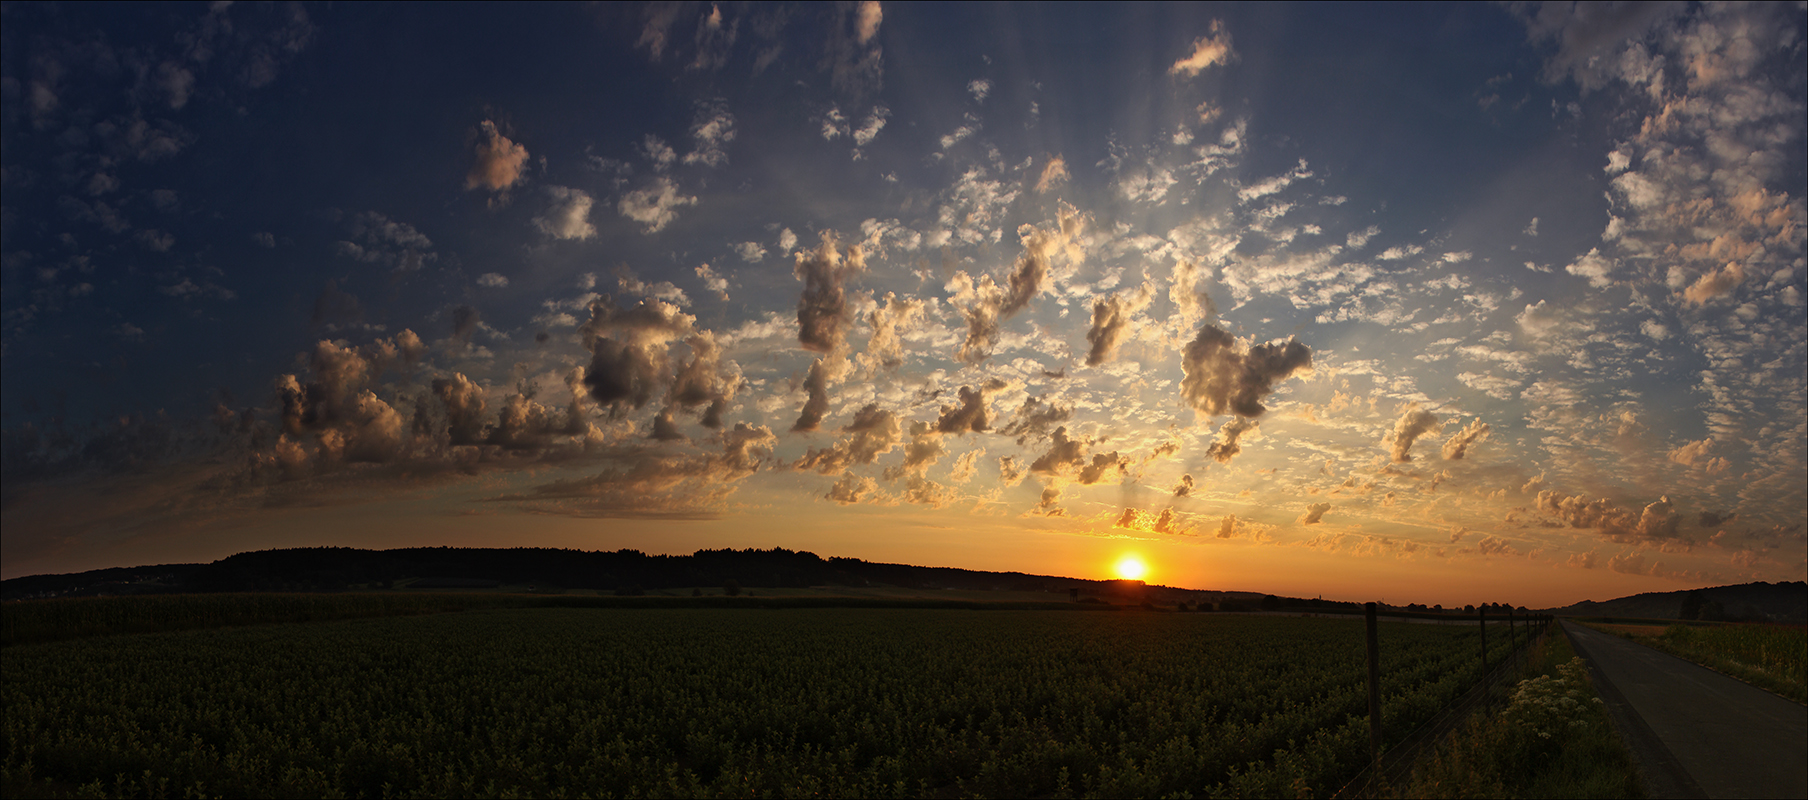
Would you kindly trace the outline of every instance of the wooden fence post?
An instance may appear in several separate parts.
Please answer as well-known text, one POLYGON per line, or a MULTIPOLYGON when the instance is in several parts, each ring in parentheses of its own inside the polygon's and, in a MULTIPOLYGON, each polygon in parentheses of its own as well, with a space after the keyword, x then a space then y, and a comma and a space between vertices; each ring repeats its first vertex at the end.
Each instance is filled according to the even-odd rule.
POLYGON ((1368 680, 1368 699, 1371 759, 1373 774, 1378 776, 1380 768, 1381 727, 1379 681, 1379 664, 1377 618, 1377 605, 1373 601, 1365 604, 1368 680))
POLYGON ((1480 620, 1481 632, 1481 646, 1482 664, 1484 675, 1486 675, 1488 665, 1486 641, 1486 626, 1485 607, 1478 607, 1478 619, 1480 620))

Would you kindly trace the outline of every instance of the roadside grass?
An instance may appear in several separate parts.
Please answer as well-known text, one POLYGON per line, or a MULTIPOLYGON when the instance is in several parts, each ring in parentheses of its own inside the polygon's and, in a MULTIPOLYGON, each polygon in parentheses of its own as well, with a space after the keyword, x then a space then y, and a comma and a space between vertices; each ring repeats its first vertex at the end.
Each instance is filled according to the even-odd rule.
POLYGON ((1799 703, 1808 704, 1808 626, 1765 624, 1730 624, 1712 627, 1673 625, 1660 629, 1652 627, 1630 630, 1622 626, 1597 625, 1593 626, 1704 666, 1799 703))
POLYGON ((1393 797, 1507 798, 1642 798, 1646 796, 1631 757, 1610 724, 1585 667, 1559 629, 1553 631, 1529 653, 1522 680, 1515 686, 1499 688, 1487 707, 1418 764, 1404 783, 1392 788, 1393 797))

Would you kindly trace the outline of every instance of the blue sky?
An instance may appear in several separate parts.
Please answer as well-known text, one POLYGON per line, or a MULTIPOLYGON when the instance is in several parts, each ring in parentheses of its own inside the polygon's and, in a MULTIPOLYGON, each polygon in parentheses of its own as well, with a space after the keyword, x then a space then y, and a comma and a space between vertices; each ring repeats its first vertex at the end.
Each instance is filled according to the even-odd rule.
POLYGON ((645 549, 788 546, 881 560, 1093 576, 1126 551, 1144 556, 1157 583, 1406 601, 1552 603, 1703 584, 1805 578, 1804 436, 1804 6, 1336 5, 859 5, 5 5, 2 40, 5 575, 208 558, 272 546, 466 544, 645 549))

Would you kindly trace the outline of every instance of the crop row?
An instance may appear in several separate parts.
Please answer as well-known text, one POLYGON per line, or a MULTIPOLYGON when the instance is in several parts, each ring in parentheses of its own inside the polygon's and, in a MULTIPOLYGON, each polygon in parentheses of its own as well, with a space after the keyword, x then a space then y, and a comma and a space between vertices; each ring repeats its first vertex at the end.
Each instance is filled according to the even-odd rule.
MULTIPOLYGON (((1350 621, 1213 615, 840 609, 795 611, 527 609, 132 636, 9 647, 4 664, 3 776, 9 787, 47 778, 95 793, 248 796, 1169 796, 1327 795, 1360 769, 1368 752, 1362 627, 1350 621)), ((1388 739, 1397 740, 1479 677, 1476 634, 1466 626, 1382 625, 1384 720, 1388 739)))

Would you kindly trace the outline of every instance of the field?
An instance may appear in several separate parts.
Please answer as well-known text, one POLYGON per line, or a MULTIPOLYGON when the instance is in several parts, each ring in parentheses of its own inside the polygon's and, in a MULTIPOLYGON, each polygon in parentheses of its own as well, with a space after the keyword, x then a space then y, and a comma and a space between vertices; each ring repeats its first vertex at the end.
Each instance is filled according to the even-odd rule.
MULTIPOLYGON (((3 664, 0 778, 8 794, 207 796, 1329 796, 1368 760, 1362 626, 1360 621, 1127 611, 1095 613, 910 609, 651 609, 527 608, 118 636, 8 647, 3 664)), ((1382 623, 1385 736, 1396 742, 1480 676, 1474 628, 1382 623)))
POLYGON ((1596 627, 1623 635, 1633 640, 1700 664, 1800 703, 1808 703, 1808 626, 1742 623, 1706 627, 1686 625, 1645 626, 1596 625, 1596 627))

